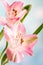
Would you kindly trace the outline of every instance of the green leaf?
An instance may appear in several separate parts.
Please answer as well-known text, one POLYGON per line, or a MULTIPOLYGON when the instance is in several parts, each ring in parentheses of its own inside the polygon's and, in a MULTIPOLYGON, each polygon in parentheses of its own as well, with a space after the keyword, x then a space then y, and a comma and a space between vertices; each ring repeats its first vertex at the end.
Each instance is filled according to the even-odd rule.
POLYGON ((5 65, 6 63, 7 57, 6 52, 2 58, 1 63, 1 65, 5 65))
POLYGON ((2 52, 0 56, 0 60, 3 55, 8 46, 8 42, 6 42, 6 46, 2 52))
POLYGON ((4 62, 4 65, 9 62, 8 59, 4 62))
POLYGON ((43 28, 43 22, 35 31, 33 34, 38 34, 43 28))
POLYGON ((27 12, 21 20, 22 23, 23 21, 30 11, 31 9, 31 4, 25 6, 24 5, 23 10, 26 9, 27 11, 27 12))
POLYGON ((4 35, 4 30, 2 28, 2 31, 0 33, 0 41, 4 35))

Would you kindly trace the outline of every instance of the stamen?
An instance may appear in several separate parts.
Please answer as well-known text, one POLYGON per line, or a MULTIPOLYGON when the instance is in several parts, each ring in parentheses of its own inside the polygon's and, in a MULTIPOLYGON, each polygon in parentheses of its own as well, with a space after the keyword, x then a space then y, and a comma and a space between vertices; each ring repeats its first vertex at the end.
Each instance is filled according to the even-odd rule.
POLYGON ((15 63, 16 60, 16 56, 15 54, 14 61, 15 63))
POLYGON ((24 41, 21 37, 21 45, 24 41))
POLYGON ((15 13, 15 17, 17 14, 17 10, 13 9, 13 12, 15 13))
POLYGON ((12 10, 15 11, 15 9, 12 10))

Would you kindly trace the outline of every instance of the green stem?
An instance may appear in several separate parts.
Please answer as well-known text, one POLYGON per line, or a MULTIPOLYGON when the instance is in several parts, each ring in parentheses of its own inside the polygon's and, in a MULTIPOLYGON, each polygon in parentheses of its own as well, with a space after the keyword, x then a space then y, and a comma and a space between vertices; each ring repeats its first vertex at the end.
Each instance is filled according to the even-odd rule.
POLYGON ((8 63, 8 61, 6 53, 5 53, 2 58, 1 61, 1 65, 6 65, 4 64, 8 63))
POLYGON ((4 35, 4 29, 3 31, 4 27, 0 33, 0 41, 3 37, 4 35))
POLYGON ((38 34, 43 28, 43 22, 36 30, 33 34, 38 34))
POLYGON ((6 60, 2 65, 4 65, 10 61, 6 60))
POLYGON ((5 51, 8 45, 8 42, 6 42, 6 46, 2 52, 0 56, 0 60, 5 51))

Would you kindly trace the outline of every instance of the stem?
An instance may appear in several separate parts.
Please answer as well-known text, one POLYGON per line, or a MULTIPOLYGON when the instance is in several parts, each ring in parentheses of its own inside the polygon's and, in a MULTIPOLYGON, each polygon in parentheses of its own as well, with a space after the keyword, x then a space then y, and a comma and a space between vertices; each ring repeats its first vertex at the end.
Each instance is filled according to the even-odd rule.
POLYGON ((36 30, 33 34, 38 34, 43 28, 43 22, 36 30))
POLYGON ((3 31, 4 27, 0 33, 0 41, 3 37, 4 35, 4 29, 3 31))
POLYGON ((9 62, 8 60, 4 62, 3 65, 4 65, 9 62))
POLYGON ((0 56, 0 60, 5 51, 8 45, 8 42, 6 42, 6 46, 2 52, 0 56))
POLYGON ((1 65, 4 65, 9 62, 7 58, 6 61, 1 65))

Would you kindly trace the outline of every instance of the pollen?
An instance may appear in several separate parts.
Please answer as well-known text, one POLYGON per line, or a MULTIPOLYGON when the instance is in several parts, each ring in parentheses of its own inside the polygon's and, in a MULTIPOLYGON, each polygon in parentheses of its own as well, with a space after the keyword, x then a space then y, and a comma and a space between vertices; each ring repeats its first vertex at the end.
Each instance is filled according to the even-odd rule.
POLYGON ((21 37, 21 45, 24 41, 21 37))
POLYGON ((13 11, 16 17, 17 13, 17 10, 13 9, 13 11))

